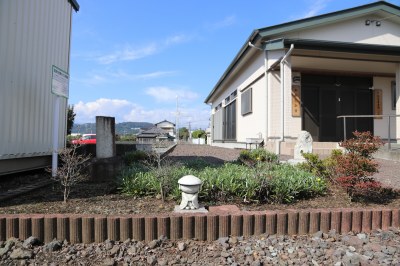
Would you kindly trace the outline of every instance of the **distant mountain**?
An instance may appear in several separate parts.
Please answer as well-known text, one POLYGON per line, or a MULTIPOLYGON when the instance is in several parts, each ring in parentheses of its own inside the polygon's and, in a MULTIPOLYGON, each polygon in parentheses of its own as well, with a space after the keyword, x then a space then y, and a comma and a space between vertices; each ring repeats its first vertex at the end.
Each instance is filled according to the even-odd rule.
MULTIPOLYGON (((141 128, 150 128, 154 126, 154 124, 146 122, 124 122, 120 123, 116 123, 116 134, 122 135, 131 134, 137 134, 141 128)), ((87 123, 83 124, 74 124, 73 128, 72 129, 72 133, 85 134, 92 133, 96 133, 96 124, 94 123, 87 123)))

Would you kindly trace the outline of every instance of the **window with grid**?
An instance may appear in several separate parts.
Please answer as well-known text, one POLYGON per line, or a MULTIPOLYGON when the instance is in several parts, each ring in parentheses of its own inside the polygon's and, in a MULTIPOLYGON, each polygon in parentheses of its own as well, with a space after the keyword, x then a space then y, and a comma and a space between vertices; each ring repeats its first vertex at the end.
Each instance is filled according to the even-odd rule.
POLYGON ((248 114, 252 113, 252 88, 250 88, 242 92, 241 97, 241 113, 243 116, 248 114))

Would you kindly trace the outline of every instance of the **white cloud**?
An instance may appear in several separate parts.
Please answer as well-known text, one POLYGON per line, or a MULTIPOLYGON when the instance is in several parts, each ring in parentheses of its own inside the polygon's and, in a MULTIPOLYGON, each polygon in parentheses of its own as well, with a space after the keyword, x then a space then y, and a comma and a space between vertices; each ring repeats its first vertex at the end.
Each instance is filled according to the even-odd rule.
POLYGON ((166 44, 164 45, 170 46, 168 45, 173 45, 182 43, 190 41, 192 38, 192 37, 182 34, 178 34, 180 35, 175 35, 167 38, 164 43, 166 44))
MULTIPOLYGON (((121 99, 114 99, 100 98, 95 101, 86 103, 81 101, 74 105, 74 110, 76 114, 75 123, 79 124, 84 123, 95 122, 95 116, 108 116, 115 117, 117 123, 122 122, 145 122, 156 123, 165 119, 175 123, 176 115, 176 107, 166 108, 153 108, 149 109, 135 103, 121 99)), ((188 127, 188 123, 191 122, 192 128, 206 128, 209 124, 210 110, 208 106, 204 105, 194 106, 189 107, 183 106, 179 109, 180 113, 179 122, 179 127, 188 127)))
POLYGON ((171 76, 176 75, 179 71, 156 71, 147 73, 135 74, 129 73, 122 70, 116 71, 98 71, 94 73, 89 74, 86 78, 73 78, 73 80, 85 86, 91 87, 123 80, 131 80, 129 81, 138 80, 148 80, 171 76))
POLYGON ((331 0, 314 0, 310 1, 307 2, 309 2, 309 6, 307 11, 300 17, 302 18, 306 18, 318 15, 327 5, 330 1, 331 0))
POLYGON ((182 34, 181 34, 168 37, 164 41, 159 41, 147 44, 148 45, 139 48, 128 45, 121 49, 117 49, 111 53, 99 56, 95 56, 93 57, 98 63, 103 64, 111 64, 116 62, 125 61, 131 61, 150 56, 160 52, 170 46, 179 44, 190 41, 192 37, 182 34))
POLYGON ((207 28, 212 30, 216 30, 228 27, 234 25, 236 22, 236 17, 233 15, 232 15, 225 17, 223 20, 212 23, 206 25, 207 28))
POLYGON ((184 100, 184 101, 197 99, 200 96, 196 93, 188 90, 180 89, 172 89, 167 87, 163 87, 161 86, 159 87, 151 87, 147 89, 145 93, 150 96, 154 97, 156 101, 161 102, 171 102, 176 101, 176 97, 178 96, 179 100, 184 100))
POLYGON ((158 48, 157 48, 156 44, 153 43, 141 48, 133 48, 128 46, 121 50, 117 50, 109 54, 97 57, 96 60, 101 64, 110 64, 119 61, 130 61, 138 59, 145 57, 150 56, 156 53, 158 48))

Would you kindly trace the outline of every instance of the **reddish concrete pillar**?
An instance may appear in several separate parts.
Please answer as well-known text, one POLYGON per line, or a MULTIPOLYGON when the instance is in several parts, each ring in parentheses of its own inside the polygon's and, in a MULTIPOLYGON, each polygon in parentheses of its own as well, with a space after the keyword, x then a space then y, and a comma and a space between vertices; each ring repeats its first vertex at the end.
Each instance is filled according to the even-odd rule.
POLYGON ((18 227, 19 231, 19 236, 18 238, 23 241, 24 240, 31 236, 31 218, 27 216, 20 216, 19 219, 19 223, 18 227))
POLYGON ((119 217, 120 225, 120 231, 119 233, 121 242, 132 238, 132 219, 131 217, 127 217, 123 216, 125 217, 119 217))
POLYGON ((132 235, 134 240, 139 241, 143 241, 145 238, 145 218, 143 217, 133 217, 132 220, 132 235))
POLYGON ((330 228, 331 230, 335 230, 338 233, 342 232, 341 231, 341 220, 342 212, 339 210, 333 210, 331 213, 331 219, 330 228))
POLYGON ((107 238, 107 218, 104 216, 96 216, 94 219, 94 224, 95 230, 94 234, 95 242, 98 243, 104 242, 107 238))
POLYGON ((288 214, 285 212, 278 212, 277 215, 277 235, 286 235, 288 232, 288 214))
POLYGON ((254 215, 250 214, 247 214, 243 215, 243 224, 242 229, 243 227, 243 233, 242 231, 243 236, 250 236, 254 234, 254 215))
POLYGON ((94 218, 89 216, 86 216, 82 217, 82 242, 86 244, 92 243, 95 241, 94 234, 95 231, 94 218))
POLYGON ((392 212, 392 219, 391 226, 396 228, 399 227, 400 223, 400 209, 393 209, 392 212))
POLYGON ((157 218, 157 227, 158 237, 163 236, 170 238, 170 218, 167 216, 161 216, 157 218))
POLYGON ((392 211, 389 209, 385 209, 383 210, 382 211, 382 229, 385 230, 386 230, 391 227, 392 215, 392 211))
POLYGON ((107 237, 109 240, 113 240, 116 241, 120 240, 119 235, 119 230, 120 232, 119 225, 119 217, 113 216, 111 217, 107 217, 107 237))
POLYGON ((312 210, 310 213, 310 220, 309 233, 315 233, 319 231, 320 229, 320 212, 316 210, 312 210))
POLYGON ((277 214, 274 212, 267 212, 266 215, 266 233, 270 235, 272 235, 277 233, 277 214))
POLYGON ((181 239, 182 237, 182 227, 183 229, 182 222, 182 217, 180 216, 171 216, 170 219, 170 239, 173 240, 181 239))
POLYGON ((361 232, 362 228, 362 222, 363 212, 360 210, 354 210, 352 213, 352 231, 356 233, 357 233, 361 232))
POLYGON ((69 217, 64 215, 61 215, 57 217, 57 239, 62 241, 64 240, 68 240, 69 242, 69 217))
POLYGON ((266 218, 265 214, 259 213, 258 213, 254 215, 254 235, 260 235, 265 233, 266 231, 266 218))
POLYGON ((190 239, 194 238, 194 217, 192 216, 183 216, 182 219, 182 224, 183 230, 182 228, 183 234, 182 233, 183 239, 190 239))
POLYGON ((294 235, 298 234, 298 230, 299 214, 297 211, 289 211, 288 214, 288 235, 294 235))
POLYGON ((0 217, 0 241, 5 241, 6 239, 6 218, 4 217, 0 217))
POLYGON ((19 232, 19 220, 17 216, 11 216, 11 215, 6 217, 6 239, 13 237, 18 238, 19 232))
POLYGON ((243 219, 242 215, 236 214, 235 214, 231 216, 231 235, 234 236, 242 236, 243 234, 243 219))
POLYGON ((195 238, 202 241, 206 240, 207 236, 207 232, 206 231, 207 229, 206 216, 202 215, 203 216, 195 216, 195 238))
POLYGON ((219 218, 219 237, 228 237, 230 234, 230 216, 228 215, 220 215, 219 218))
POLYGON ((331 219, 331 215, 330 211, 323 210, 320 214, 320 230, 325 233, 328 233, 330 229, 331 219))
POLYGON ((148 242, 157 239, 157 218, 155 217, 145 217, 145 241, 148 242))
POLYGON ((298 233, 299 235, 303 235, 308 234, 309 230, 310 220, 310 213, 307 211, 300 211, 299 214, 299 220, 298 233))
POLYGON ((352 229, 352 211, 350 210, 343 210, 341 216, 342 216, 341 219, 340 233, 347 233, 351 231, 352 229))
POLYGON ((42 216, 33 216, 31 219, 31 228, 32 236, 37 238, 38 239, 42 242, 44 242, 44 217, 42 216))
POLYGON ((370 210, 363 210, 362 219, 362 232, 370 232, 372 228, 372 211, 370 210))
POLYGON ((49 243, 54 240, 53 239, 57 238, 57 217, 54 215, 45 215, 44 220, 44 241, 45 243, 49 243))
POLYGON ((218 216, 216 215, 210 215, 208 216, 207 217, 207 241, 213 241, 217 239, 218 239, 218 233, 219 235, 218 227, 219 229, 218 220, 218 216))
POLYGON ((382 211, 380 210, 372 210, 372 230, 378 229, 382 229, 382 211))
POLYGON ((69 240, 72 244, 77 243, 81 243, 82 241, 82 221, 80 216, 70 216, 69 221, 69 240))

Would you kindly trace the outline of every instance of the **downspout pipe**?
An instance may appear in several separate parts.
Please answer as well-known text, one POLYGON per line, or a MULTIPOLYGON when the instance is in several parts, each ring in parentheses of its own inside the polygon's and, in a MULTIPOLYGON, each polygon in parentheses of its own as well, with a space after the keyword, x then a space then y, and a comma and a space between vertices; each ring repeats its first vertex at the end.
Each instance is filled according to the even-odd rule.
POLYGON ((284 99, 285 93, 284 95, 285 83, 285 72, 284 67, 287 62, 287 59, 291 54, 294 48, 294 44, 291 44, 290 48, 288 51, 281 60, 280 65, 280 70, 281 84, 280 82, 281 96, 281 134, 278 143, 278 154, 281 154, 280 144, 284 141, 284 103, 285 97, 284 99))

